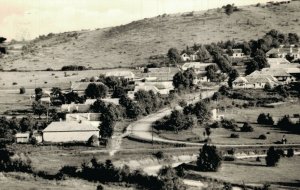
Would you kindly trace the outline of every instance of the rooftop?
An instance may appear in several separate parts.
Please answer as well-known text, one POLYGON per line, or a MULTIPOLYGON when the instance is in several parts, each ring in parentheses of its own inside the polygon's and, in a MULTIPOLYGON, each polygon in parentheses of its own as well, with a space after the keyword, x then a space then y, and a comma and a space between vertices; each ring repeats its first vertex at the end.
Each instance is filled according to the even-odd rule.
POLYGON ((63 132, 80 131, 99 131, 99 129, 90 122, 88 121, 83 121, 79 122, 75 121, 69 121, 67 122, 64 121, 60 122, 53 122, 48 125, 43 131, 44 132, 63 132))
POLYGON ((135 76, 133 72, 124 70, 125 71, 113 71, 105 73, 105 75, 106 77, 111 76, 119 77, 130 78, 134 78, 135 76))

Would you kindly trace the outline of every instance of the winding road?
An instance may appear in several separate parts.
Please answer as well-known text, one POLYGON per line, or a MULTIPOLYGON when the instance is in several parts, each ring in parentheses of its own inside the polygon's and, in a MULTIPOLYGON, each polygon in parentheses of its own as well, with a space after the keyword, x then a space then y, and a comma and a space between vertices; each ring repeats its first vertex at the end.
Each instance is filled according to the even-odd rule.
MULTIPOLYGON (((170 115, 172 111, 172 108, 168 107, 149 115, 133 123, 127 127, 127 136, 128 136, 133 139, 146 141, 149 142, 155 142, 164 143, 175 144, 196 145, 201 145, 200 143, 184 142, 182 141, 170 140, 159 137, 156 135, 152 133, 152 123, 164 117, 165 116, 170 115)), ((209 97, 210 97, 218 90, 213 90, 209 91, 206 91, 201 93, 202 100, 203 99, 209 97)), ((189 105, 191 103, 195 103, 200 100, 200 96, 199 95, 194 97, 191 101, 188 101, 189 105)), ((176 109, 183 109, 179 106, 177 106, 176 109)))

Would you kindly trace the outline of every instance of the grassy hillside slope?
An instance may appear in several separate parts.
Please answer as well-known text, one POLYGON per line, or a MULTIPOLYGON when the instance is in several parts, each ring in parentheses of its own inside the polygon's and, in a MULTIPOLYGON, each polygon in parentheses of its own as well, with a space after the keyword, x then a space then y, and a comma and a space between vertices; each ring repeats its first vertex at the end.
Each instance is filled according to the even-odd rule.
POLYGON ((243 40, 256 39, 262 36, 266 32, 272 29, 276 29, 284 33, 295 32, 299 34, 300 28, 300 21, 296 18, 300 17, 300 1, 293 1, 289 4, 269 7, 260 7, 252 6, 240 7, 242 11, 236 12, 229 16, 225 14, 223 10, 216 9, 188 14, 178 14, 159 16, 152 18, 136 21, 129 24, 115 27, 90 31, 81 31, 68 33, 56 34, 45 39, 37 39, 30 42, 29 52, 22 55, 10 55, 1 61, 4 69, 35 70, 50 68, 59 69, 64 65, 73 64, 88 66, 95 68, 114 67, 123 66, 123 67, 139 65, 147 63, 147 58, 152 55, 161 54, 165 54, 170 47, 175 47, 180 50, 195 43, 207 43, 230 39, 243 40))

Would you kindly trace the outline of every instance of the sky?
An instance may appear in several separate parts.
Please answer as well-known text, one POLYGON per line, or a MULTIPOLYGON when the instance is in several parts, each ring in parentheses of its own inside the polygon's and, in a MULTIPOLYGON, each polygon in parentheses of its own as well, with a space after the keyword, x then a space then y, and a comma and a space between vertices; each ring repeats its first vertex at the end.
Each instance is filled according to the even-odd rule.
POLYGON ((9 40, 13 39, 20 40, 26 39, 26 40, 35 38, 43 34, 64 32, 85 29, 92 29, 101 28, 126 24, 132 21, 157 16, 165 13, 167 14, 183 12, 205 10, 220 7, 224 5, 233 3, 238 6, 260 3, 264 3, 270 0, 0 0, 0 36, 6 37, 9 40))

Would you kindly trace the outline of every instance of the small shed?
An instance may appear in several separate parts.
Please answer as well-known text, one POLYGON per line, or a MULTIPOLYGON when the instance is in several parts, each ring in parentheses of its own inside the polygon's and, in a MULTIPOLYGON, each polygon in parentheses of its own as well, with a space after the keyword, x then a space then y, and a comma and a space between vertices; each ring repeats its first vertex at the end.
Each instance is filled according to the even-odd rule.
POLYGON ((30 138, 30 134, 28 133, 16 133, 15 136, 16 142, 19 143, 28 143, 30 138))

